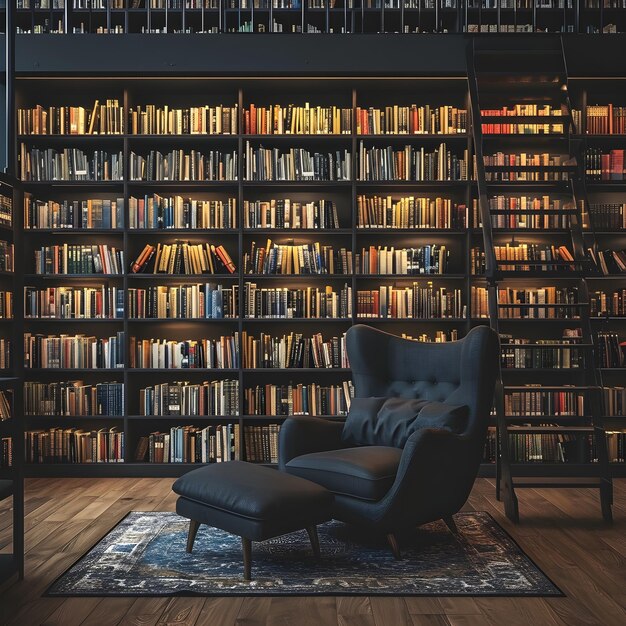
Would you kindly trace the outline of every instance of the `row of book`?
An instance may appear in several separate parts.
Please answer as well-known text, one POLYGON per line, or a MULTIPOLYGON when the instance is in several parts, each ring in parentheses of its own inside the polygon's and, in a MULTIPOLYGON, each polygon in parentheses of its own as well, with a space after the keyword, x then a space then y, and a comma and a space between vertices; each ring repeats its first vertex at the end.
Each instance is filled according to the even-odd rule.
POLYGON ((14 272, 15 268, 14 249, 14 244, 6 241, 0 241, 0 272, 14 272))
POLYGON ((358 290, 356 296, 356 312, 358 317, 367 318, 399 319, 430 319, 443 318, 458 319, 466 317, 466 306, 463 301, 461 288, 452 289, 445 287, 436 287, 430 282, 423 286, 418 283, 414 283, 409 287, 383 286, 370 290, 358 290))
POLYGON ((12 344, 11 339, 2 337, 0 340, 0 370, 5 370, 10 368, 12 363, 12 344))
POLYGON ((385 106, 384 108, 372 107, 364 108, 356 107, 356 134, 372 135, 389 134, 466 134, 468 126, 468 117, 466 109, 449 105, 437 106, 411 104, 407 106, 397 105, 385 106))
POLYGON ((0 318, 5 320, 9 319, 13 319, 13 291, 0 291, 0 318))
POLYGON ((124 303, 124 289, 102 285, 97 287, 49 287, 41 288, 30 286, 24 286, 24 318, 52 319, 123 319, 125 310, 124 303))
POLYGON ((498 304, 500 308, 499 317, 505 319, 573 319, 581 317, 579 307, 575 306, 579 303, 578 287, 566 287, 548 286, 535 288, 523 288, 499 287, 497 291, 498 304), (557 305, 565 305, 561 307, 557 305))
POLYGON ((271 384, 259 385, 244 390, 244 410, 246 415, 318 415, 331 416, 346 415, 350 407, 351 400, 354 396, 354 388, 352 382, 348 380, 336 385, 324 386, 315 383, 278 385, 271 384))
POLYGON ((303 148, 290 148, 286 153, 277 148, 265 148, 261 146, 254 148, 248 140, 245 147, 244 179, 248 181, 347 181, 351 180, 352 164, 352 156, 348 150, 338 150, 333 153, 311 152, 303 148))
POLYGON ((599 272, 603 275, 626 273, 626 249, 620 250, 605 250, 588 248, 588 253, 599 272))
POLYGON ((423 146, 418 148, 408 145, 400 149, 395 149, 391 146, 383 147, 366 147, 362 140, 358 147, 357 172, 357 180, 362 181, 461 181, 468 180, 468 150, 463 150, 463 156, 458 156, 448 149, 445 143, 440 144, 433 152, 427 152, 423 146))
POLYGON ((318 242, 296 245, 275 243, 268 239, 265 247, 257 246, 256 242, 252 241, 250 252, 243 255, 243 274, 290 274, 295 275, 302 274, 306 275, 317 274, 352 274, 354 270, 352 252, 343 247, 338 249, 328 245, 322 245, 318 242))
POLYGON ((2 437, 0 440, 0 468, 9 468, 13 466, 13 442, 11 437, 2 437))
POLYGON ((247 369, 262 368, 350 368, 347 355, 345 341, 345 333, 340 337, 332 337, 325 341, 321 333, 315 333, 310 337, 306 337, 303 333, 292 332, 287 335, 277 336, 261 332, 258 338, 243 331, 242 336, 242 366, 247 369))
MULTIPOLYGON (((549 195, 539 196, 522 196, 496 195, 488 198, 489 209, 493 228, 512 229, 565 229, 569 228, 571 217, 575 210, 574 204, 570 201, 554 198, 549 195)), ((473 201, 477 206, 477 199, 473 201)), ((473 222, 476 228, 477 222, 473 222)))
POLYGON ((206 243, 177 242, 172 244, 146 244, 131 266, 130 273, 193 275, 208 274, 231 274, 236 271, 236 267, 231 257, 223 245, 217 245, 206 243))
POLYGON ((586 132, 589 134, 626 134, 626 106, 617 106, 610 103, 606 105, 587 105, 586 110, 586 132))
POLYGON ((396 249, 392 246, 371 246, 367 248, 362 248, 361 253, 356 253, 356 270, 357 274, 387 275, 391 274, 404 275, 445 274, 448 270, 448 264, 450 256, 450 249, 444 244, 434 244, 411 248, 400 248, 396 249))
POLYGON ((51 200, 37 200, 30 194, 24 194, 24 229, 122 229, 124 225, 124 198, 109 199, 105 198, 94 198, 83 200, 63 200, 59 201, 51 200))
POLYGON ((596 229, 601 230, 613 230, 626 229, 626 203, 604 203, 602 204, 593 204, 589 206, 589 215, 592 226, 596 229))
POLYGON ((155 193, 137 198, 132 195, 129 199, 129 228, 135 229, 237 229, 237 203, 236 198, 229 198, 225 200, 202 200, 178 196, 166 197, 155 193))
POLYGON ((470 270, 471 275, 484 275, 486 271, 486 257, 485 252, 482 248, 478 247, 471 247, 470 250, 470 260, 469 264, 470 270))
POLYGON ((503 181, 520 181, 524 182, 533 181, 540 182, 569 180, 571 172, 576 169, 576 161, 567 155, 543 153, 539 154, 527 153, 518 153, 510 154, 500 152, 484 156, 485 174, 486 180, 494 182, 503 181), (534 170, 530 168, 538 168, 534 170))
POLYGON ((595 316, 626 317, 626 288, 620 290, 616 290, 611 293, 607 292, 597 291, 589 295, 590 304, 590 316, 595 316))
POLYGON ((124 462, 125 454, 125 432, 118 432, 117 427, 108 427, 97 430, 84 430, 80 428, 57 428, 53 427, 46 430, 28 430, 24 432, 25 454, 25 461, 31 464, 52 463, 119 463, 124 462))
POLYGON ((340 228, 335 201, 322 199, 305 202, 284 198, 286 199, 277 199, 252 201, 244 200, 243 215, 245 228, 259 228, 266 229, 270 228, 289 229, 335 229, 340 228))
POLYGON ((510 335, 501 334, 501 367, 507 369, 559 369, 582 368, 585 364, 585 355, 584 348, 576 347, 582 340, 582 329, 567 329, 562 339, 539 339, 531 340, 527 338, 514 338, 510 335), (575 333, 572 339, 570 331, 575 333))
POLYGON ((4 193, 0 193, 0 226, 5 226, 11 228, 13 221, 13 200, 12 196, 4 193))
POLYGON ((336 106, 312 106, 307 102, 303 106, 274 104, 263 106, 251 104, 243 111, 243 130, 244 134, 261 135, 281 135, 285 134, 304 135, 313 134, 317 135, 340 134, 352 134, 352 108, 344 108, 336 106))
POLYGON ((239 416, 239 380, 224 380, 204 381, 199 383, 186 381, 160 383, 140 389, 139 396, 139 414, 144 416, 157 415, 217 416, 239 416))
POLYGON ((525 385, 529 390, 513 391, 507 391, 504 396, 504 406, 505 414, 510 417, 544 416, 573 417, 585 417, 585 393, 581 390, 542 390, 540 384, 536 385, 525 385))
MULTIPOLYGON (((516 121, 507 123, 505 119, 500 122, 482 122, 482 134, 557 134, 564 132, 564 123, 551 123, 550 119, 543 123, 516 121)), ((504 106, 499 109, 481 109, 481 118, 512 117, 546 117, 550 118, 563 116, 563 111, 559 108, 552 107, 548 104, 544 105, 531 103, 522 103, 509 106, 504 106)))
POLYGON ((20 179, 24 181, 122 181, 124 177, 123 155, 121 151, 111 154, 102 150, 95 150, 89 155, 77 148, 65 148, 60 152, 52 148, 42 149, 35 147, 29 148, 22 142, 18 158, 18 171, 20 179))
POLYGON ((605 368, 619 368, 624 367, 626 352, 626 342, 620 342, 619 335, 615 332, 605 331, 601 331, 597 333, 596 351, 598 367, 605 368))
POLYGON ((227 369, 238 368, 240 363, 238 336, 222 336, 214 339, 208 338, 180 340, 130 338, 130 368, 179 369, 197 368, 212 369, 227 369))
POLYGON ((0 421, 5 421, 11 419, 13 414, 12 410, 13 396, 13 391, 9 389, 10 390, 0 390, 0 421))
POLYGON ((25 381, 23 386, 24 414, 38 416, 123 416, 125 412, 125 391, 123 382, 106 382, 91 384, 81 380, 45 382, 35 381, 25 381))
POLYGON ((546 272, 557 271, 567 271, 576 269, 576 265, 550 265, 551 261, 561 262, 568 261, 574 261, 573 255, 565 245, 539 244, 520 243, 516 244, 507 243, 503 245, 493 245, 495 257, 499 264, 498 269, 502 271, 542 271, 546 272), (519 263, 523 261, 538 261, 538 264, 528 263, 519 263), (516 263, 508 264, 503 261, 516 261, 516 263))
POLYGON ((436 197, 437 198, 407 196, 395 199, 391 196, 366 196, 360 193, 357 197, 357 228, 372 228, 423 229, 434 228, 441 229, 464 230, 469 222, 468 208, 466 204, 456 202, 448 198, 436 197))
POLYGON ((626 416, 626 387, 622 386, 611 387, 606 385, 602 389, 605 416, 626 416))
MULTIPOLYGON (((531 463, 535 462, 554 463, 582 463, 594 460, 591 455, 591 443, 587 435, 582 436, 569 433, 517 433, 511 432, 514 428, 509 430, 508 445, 510 461, 514 463, 531 463)), ((496 459, 495 446, 495 432, 489 431, 484 458, 484 462, 495 463, 496 459)))
POLYGON ((166 153, 156 150, 152 150, 145 156, 131 151, 129 161, 129 180, 134 181, 236 181, 238 177, 238 156, 236 151, 225 153, 218 150, 210 150, 204 153, 198 150, 192 150, 188 153, 181 149, 176 149, 166 153))
POLYGON ((154 432, 139 438, 135 452, 135 461, 142 462, 147 461, 151 463, 207 463, 224 462, 241 459, 240 442, 240 428, 238 423, 227 423, 225 424, 209 425, 203 428, 192 426, 176 426, 165 432, 154 432))
MULTIPOLYGON (((469 172, 468 151, 464 150, 462 156, 456 155, 442 143, 433 153, 410 145, 398 150, 391 147, 367 147, 360 141, 357 156, 357 180, 366 182, 375 181, 467 181, 469 172)), ((277 148, 253 147, 246 141, 244 172, 244 181, 351 181, 352 155, 348 150, 339 150, 333 153, 311 152, 303 148, 292 148, 285 152, 277 148)), ((90 156, 77 148, 65 148, 61 153, 54 149, 28 148, 21 143, 19 159, 19 177, 25 181, 123 181, 123 160, 121 152, 111 154, 97 149, 90 156)), ((211 150, 205 153, 195 150, 188 152, 180 149, 164 153, 153 150, 144 156, 131 151, 129 162, 129 181, 236 181, 238 177, 238 152, 224 153, 218 150, 211 150)), ((588 179, 597 181, 624 180, 624 149, 616 149, 604 154, 601 148, 588 148, 585 157, 585 171, 588 179)))
POLYGON ((103 244, 98 245, 70 244, 66 243, 44 246, 34 252, 35 268, 35 273, 41 275, 68 275, 91 274, 120 275, 124 273, 125 263, 124 252, 118 248, 103 244))
POLYGON ((626 173, 624 157, 624 149, 613 149, 608 152, 604 152, 602 148, 587 148, 585 155, 585 173, 588 179, 594 181, 621 181, 626 180, 626 173))
POLYGON ((225 105, 208 105, 180 108, 165 106, 150 105, 138 105, 129 109, 129 132, 135 135, 178 135, 189 134, 193 135, 238 134, 238 124, 239 108, 237 104, 231 106, 225 105))
POLYGON ((123 331, 119 331, 115 336, 99 338, 94 336, 78 335, 49 335, 24 333, 24 368, 45 368, 108 369, 124 367, 125 341, 123 331))
POLYGON ((17 112, 17 123, 18 135, 104 135, 123 134, 125 130, 125 117, 124 109, 118 99, 108 99, 102 103, 97 99, 91 109, 81 106, 48 106, 36 105, 32 108, 19 108, 17 112))
POLYGON ((238 311, 238 285, 227 287, 213 283, 170 286, 169 285, 141 288, 128 288, 128 316, 132 319, 196 319, 200 318, 209 319, 233 319, 237 317, 238 311))
POLYGON ((352 318, 352 288, 345 284, 340 291, 335 291, 332 286, 320 287, 309 287, 296 289, 283 287, 259 288, 256 283, 246 282, 244 286, 244 317, 251 319, 341 319, 352 318))

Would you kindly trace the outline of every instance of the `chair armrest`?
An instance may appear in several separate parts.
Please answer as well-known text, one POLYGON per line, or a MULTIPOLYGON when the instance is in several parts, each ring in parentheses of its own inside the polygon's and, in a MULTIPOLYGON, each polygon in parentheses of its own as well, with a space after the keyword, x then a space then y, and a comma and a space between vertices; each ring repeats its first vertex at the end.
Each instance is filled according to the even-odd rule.
POLYGON ((446 429, 427 428, 416 431, 409 438, 404 448, 397 474, 393 486, 380 503, 377 513, 378 521, 393 519, 412 519, 419 523, 441 518, 445 515, 456 513, 466 502, 477 474, 482 453, 482 447, 470 437, 453 433, 446 429))
POLYGON ((279 468, 284 471, 286 465, 291 459, 304 454, 338 449, 344 447, 340 437, 343 429, 343 422, 333 421, 315 417, 305 416, 288 417, 281 427, 279 435, 279 468))

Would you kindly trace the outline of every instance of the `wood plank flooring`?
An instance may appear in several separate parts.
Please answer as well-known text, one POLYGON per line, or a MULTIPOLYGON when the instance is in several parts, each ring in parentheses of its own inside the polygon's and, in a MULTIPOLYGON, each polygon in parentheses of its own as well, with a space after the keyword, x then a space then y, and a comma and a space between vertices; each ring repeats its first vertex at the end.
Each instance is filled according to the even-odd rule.
MULTIPOLYGON (((492 480, 478 479, 466 508, 489 511, 531 557, 568 595, 564 598, 463 598, 337 597, 137 598, 42 598, 47 586, 130 511, 174 510, 176 496, 169 490, 173 479, 33 479, 26 482, 26 580, 14 584, 0 593, 0 624, 25 626, 52 625, 217 626, 405 626, 530 626, 626 625, 626 479, 615 481, 614 525, 603 524, 596 492, 584 490, 519 490, 521 524, 513 525, 503 516, 502 505, 495 500, 492 480)), ((10 501, 0 502, 0 552, 8 550, 10 539, 10 501)))

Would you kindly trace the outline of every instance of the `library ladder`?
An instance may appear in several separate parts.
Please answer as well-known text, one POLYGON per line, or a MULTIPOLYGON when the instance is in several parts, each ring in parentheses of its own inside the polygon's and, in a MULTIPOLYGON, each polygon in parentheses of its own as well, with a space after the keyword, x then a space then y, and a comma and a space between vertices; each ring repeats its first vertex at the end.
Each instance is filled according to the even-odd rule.
POLYGON ((568 75, 561 36, 548 36, 474 39, 468 46, 468 72, 477 190, 485 253, 485 276, 490 324, 502 337, 503 333, 529 343, 506 346, 514 355, 513 366, 502 363, 495 398, 496 420, 496 496, 504 501, 505 513, 514 523, 520 519, 515 489, 547 487, 598 488, 604 520, 611 521, 613 495, 605 429, 601 419, 601 392, 589 312, 589 299, 586 275, 597 272, 585 251, 582 229, 582 206, 587 206, 584 181, 584 156, 581 142, 576 139, 575 122, 568 91, 568 75), (515 261, 498 259, 495 246, 512 242, 514 249, 520 242, 531 240, 544 250, 558 241, 565 241, 574 261, 552 260, 515 261), (545 303, 498 301, 503 289, 532 289, 539 295, 548 283, 570 295, 566 304, 545 303), (546 366, 542 334, 551 334, 550 358, 563 358, 566 350, 579 356, 578 368, 563 368, 560 359, 546 366), (523 165, 502 155, 525 153, 540 155, 556 153, 562 157, 545 165, 523 165), (558 339, 572 322, 583 332, 572 351, 570 339, 558 339), (532 209, 524 194, 540 199, 541 210, 532 209), (563 400, 576 401, 576 406, 562 409, 563 400), (486 166, 485 156, 499 155, 486 166), (516 193, 522 196, 518 202, 512 201, 516 193), (515 105, 539 105, 536 109, 515 105))

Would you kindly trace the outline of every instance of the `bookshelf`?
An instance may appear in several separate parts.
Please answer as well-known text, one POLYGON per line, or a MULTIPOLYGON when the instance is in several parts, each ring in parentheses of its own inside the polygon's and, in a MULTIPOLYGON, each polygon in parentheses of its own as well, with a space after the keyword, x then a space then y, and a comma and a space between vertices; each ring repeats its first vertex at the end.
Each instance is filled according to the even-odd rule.
POLYGON ((622 0, 603 2, 596 0, 552 0, 539 3, 528 0, 394 0, 390 2, 341 0, 337 2, 325 0, 195 0, 184 2, 176 0, 58 0, 18 0, 16 12, 17 32, 37 34, 56 33, 83 34, 173 33, 200 34, 237 33, 333 33, 402 33, 406 34, 445 33, 588 33, 608 34, 626 32, 626 8, 622 0))
MULTIPOLYGON (((340 78, 330 80, 296 77, 288 79, 198 78, 101 78, 87 95, 79 81, 62 78, 17 78, 17 109, 45 106, 83 106, 88 120, 94 101, 116 100, 126 113, 140 110, 147 114, 147 104, 170 111, 194 107, 225 107, 236 112, 238 123, 227 132, 134 134, 129 119, 119 134, 18 135, 17 145, 41 150, 75 148, 88 155, 98 148, 121 156, 123 179, 107 181, 23 181, 24 193, 41 202, 55 202, 55 214, 67 222, 71 202, 79 203, 73 214, 76 226, 83 202, 90 200, 91 214, 102 205, 113 215, 123 205, 123 220, 92 220, 99 228, 58 228, 42 219, 43 228, 24 229, 22 284, 36 301, 41 292, 58 299, 79 288, 112 299, 114 291, 126 294, 122 317, 110 306, 96 319, 25 318, 24 331, 32 334, 113 337, 124 332, 125 360, 122 368, 67 370, 25 368, 25 381, 48 384, 81 379, 85 385, 123 384, 124 406, 110 415, 49 416, 34 411, 25 417, 26 430, 79 427, 91 431, 114 428, 125 435, 124 463, 28 463, 27 475, 176 475, 196 466, 191 463, 136 462, 134 453, 141 438, 191 424, 201 429, 231 425, 228 435, 241 458, 259 458, 259 445, 246 427, 266 427, 266 455, 269 430, 285 418, 266 408, 251 410, 249 396, 266 392, 276 407, 317 389, 315 412, 325 413, 334 393, 345 393, 343 383, 351 378, 346 362, 329 360, 333 367, 317 367, 312 357, 294 359, 290 368, 280 359, 290 338, 315 339, 319 344, 337 345, 350 324, 361 322, 413 338, 450 339, 463 336, 473 325, 489 323, 487 285, 480 259, 484 249, 478 215, 478 188, 467 171, 475 154, 469 117, 454 124, 419 127, 420 133, 403 133, 398 125, 366 133, 358 125, 356 110, 397 106, 398 121, 403 106, 412 121, 412 105, 470 110, 467 80, 464 76, 410 79, 340 78), (244 256, 267 246, 267 241, 282 246, 319 246, 352 252, 353 269, 357 268, 356 255, 370 254, 370 247, 385 246, 400 250, 433 245, 448 252, 444 274, 394 275, 377 262, 347 273, 282 274, 244 271, 244 256), (130 367, 131 341, 157 339, 181 342, 223 338, 240 348, 232 367, 171 369, 164 361, 152 367, 130 367), (135 180, 130 177, 131 155, 167 154, 177 150, 210 155, 211 151, 232 155, 237 164, 231 180, 135 180), (191 387, 222 380, 236 382, 238 411, 205 413, 147 414, 140 401, 142 390, 178 381, 191 387), (146 247, 188 243, 222 244, 236 265, 234 274, 219 266, 215 274, 158 274, 128 270, 146 247), (35 274, 34 253, 43 247, 62 244, 107 246, 125 251, 123 274, 35 274), (289 104, 307 104, 326 112, 336 106, 339 132, 287 134, 254 125, 255 133, 244 133, 245 113, 280 104, 286 117, 289 104), (305 163, 309 155, 339 155, 344 165, 340 175, 319 175, 313 167, 311 175, 284 176, 287 180, 263 180, 246 170, 246 154, 263 147, 272 167, 292 151, 305 163), (222 291, 222 311, 189 318, 152 318, 159 298, 163 311, 179 300, 182 286, 197 300, 207 284, 222 291), (408 312, 428 288, 454 296, 457 305, 413 320, 408 312), (374 181, 361 170, 364 152, 373 164, 403 165, 404 180, 389 180, 388 169, 374 181), (444 171, 456 158, 455 181, 438 172, 439 159, 432 159, 429 177, 427 160, 417 161, 422 149, 424 155, 446 152, 444 171), (394 314, 370 316, 386 302, 394 302, 394 314), (256 345, 257 360, 244 356, 243 345, 256 345), (278 379, 295 387, 281 391, 270 388, 278 379), (332 218, 320 219, 322 203, 332 218), (344 112, 349 111, 350 126, 342 125, 344 112), (307 307, 316 317, 301 317, 307 307), (42 103, 41 93, 56 94, 42 103), (141 309, 139 298, 153 302, 141 309), (160 207, 147 216, 150 203, 160 207), (237 299, 240 308, 225 305, 237 299)), ((555 339, 579 321, 511 319, 505 322, 518 338, 555 339)), ((547 187, 546 181, 493 182, 502 197, 534 197, 547 187)), ((556 223, 552 229, 529 228, 518 234, 502 229, 502 246, 512 239, 539 244, 548 236, 563 237, 556 223)), ((579 463, 526 463, 527 474, 564 475, 579 463)), ((528 272, 529 288, 545 287, 545 272, 528 272)), ((511 371, 514 384, 544 370, 511 371)), ((554 371, 555 384, 565 383, 566 372, 554 371)), ((545 165, 538 170, 549 175, 562 166, 545 165)), ((482 472, 491 473, 496 463, 486 462, 482 472)), ((519 151, 515 144, 506 153, 519 151)))
POLYGON ((14 296, 18 291, 19 275, 14 270, 13 261, 20 252, 20 238, 15 236, 16 221, 15 213, 18 197, 14 180, 3 173, 0 177, 0 239, 5 248, 3 262, 5 266, 0 275, 0 341, 3 345, 2 364, 0 375, 0 500, 12 498, 11 508, 3 506, 5 514, 12 516, 12 542, 11 551, 0 555, 0 585, 15 575, 24 576, 24 490, 21 403, 20 385, 21 355, 15 349, 15 340, 19 337, 20 299, 14 296), (8 355, 3 348, 7 342, 12 343, 8 355))

